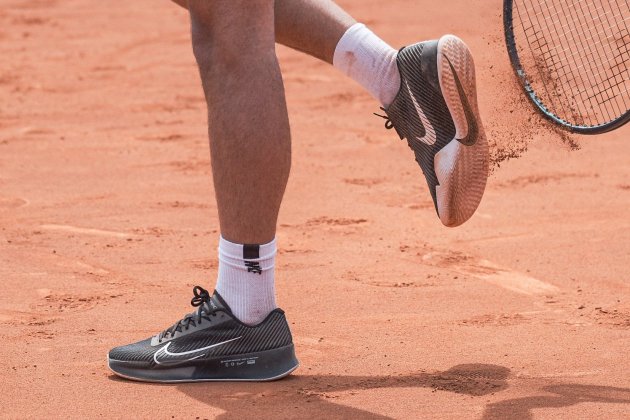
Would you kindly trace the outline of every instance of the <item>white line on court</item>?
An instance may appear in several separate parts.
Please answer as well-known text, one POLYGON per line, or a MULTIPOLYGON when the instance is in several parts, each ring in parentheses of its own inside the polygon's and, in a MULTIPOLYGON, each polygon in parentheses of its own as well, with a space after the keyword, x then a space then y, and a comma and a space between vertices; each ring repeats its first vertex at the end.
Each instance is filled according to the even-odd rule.
POLYGON ((559 291, 558 287, 525 274, 501 267, 490 261, 463 255, 452 255, 448 253, 436 252, 431 252, 423 255, 423 260, 433 265, 450 269, 459 273, 477 278, 506 289, 515 292, 528 295, 532 295, 550 293, 559 291))
POLYGON ((119 238, 123 239, 133 237, 133 235, 127 233, 97 229, 89 228, 84 228, 67 225, 49 224, 44 224, 39 227, 45 230, 56 231, 90 235, 103 236, 119 238))

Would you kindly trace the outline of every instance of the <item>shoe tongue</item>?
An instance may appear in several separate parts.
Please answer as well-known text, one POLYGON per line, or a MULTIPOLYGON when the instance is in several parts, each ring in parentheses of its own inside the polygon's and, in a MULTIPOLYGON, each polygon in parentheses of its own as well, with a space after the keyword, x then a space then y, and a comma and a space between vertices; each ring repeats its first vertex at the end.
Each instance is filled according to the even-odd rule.
POLYGON ((208 306, 211 311, 223 311, 232 314, 231 310, 228 305, 219 294, 215 289, 214 293, 208 302, 208 306))

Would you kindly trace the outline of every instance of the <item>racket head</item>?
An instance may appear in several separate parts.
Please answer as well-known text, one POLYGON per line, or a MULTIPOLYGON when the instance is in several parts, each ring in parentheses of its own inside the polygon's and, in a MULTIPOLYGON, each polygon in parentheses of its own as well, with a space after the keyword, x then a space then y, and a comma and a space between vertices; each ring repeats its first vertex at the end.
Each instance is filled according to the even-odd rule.
POLYGON ((558 0, 548 0, 544 2, 533 2, 529 0, 503 0, 503 13, 505 40, 511 63, 522 88, 529 99, 547 119, 572 132, 583 134, 599 134, 618 128, 630 121, 630 22, 630 4, 625 0, 599 0, 599 8, 591 1, 596 17, 573 10, 559 17, 550 13, 541 17, 546 12, 545 8, 553 6, 552 13, 563 14, 562 8, 577 4, 584 8, 584 1, 558 0), (591 47, 587 50, 580 42, 586 40, 605 42, 596 57, 591 47), (605 7, 613 3, 620 9, 606 14, 605 7), (610 18, 621 19, 611 25, 610 18), (607 24, 597 20, 607 18, 607 24), (603 27, 597 30, 597 23, 603 27), (595 60, 588 62, 587 57, 595 60), (527 8, 539 8, 531 11, 527 8))

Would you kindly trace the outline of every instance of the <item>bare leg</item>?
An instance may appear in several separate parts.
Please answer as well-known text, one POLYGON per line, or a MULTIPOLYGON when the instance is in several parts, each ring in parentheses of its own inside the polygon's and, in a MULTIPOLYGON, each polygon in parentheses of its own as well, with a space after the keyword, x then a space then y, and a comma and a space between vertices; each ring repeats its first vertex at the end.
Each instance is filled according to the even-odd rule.
POLYGON ((276 42, 305 53, 332 64, 335 48, 339 40, 348 28, 356 22, 351 16, 331 0, 276 0, 275 5, 276 20, 275 18, 276 42))
MULTIPOLYGON (((331 0, 275 0, 275 41, 281 44, 305 53, 332 64, 334 52, 337 43, 346 30, 356 22, 349 14, 331 0)), ((188 8, 188 0, 172 0, 183 7, 188 8)))
POLYGON ((236 243, 264 244, 274 239, 278 213, 290 170, 291 153, 289 124, 282 80, 275 52, 274 25, 274 0, 189 0, 188 4, 191 15, 193 50, 198 63, 208 108, 209 132, 213 175, 222 236, 226 239, 236 243))

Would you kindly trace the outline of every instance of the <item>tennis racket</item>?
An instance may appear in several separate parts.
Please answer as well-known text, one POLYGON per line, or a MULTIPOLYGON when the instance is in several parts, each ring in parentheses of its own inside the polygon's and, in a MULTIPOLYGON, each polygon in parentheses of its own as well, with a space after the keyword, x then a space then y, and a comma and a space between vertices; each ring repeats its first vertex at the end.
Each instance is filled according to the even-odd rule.
POLYGON ((573 132, 585 134, 598 134, 619 128, 630 120, 630 0, 504 0, 504 26, 506 43, 512 66, 522 87, 531 101, 546 118, 573 132))

